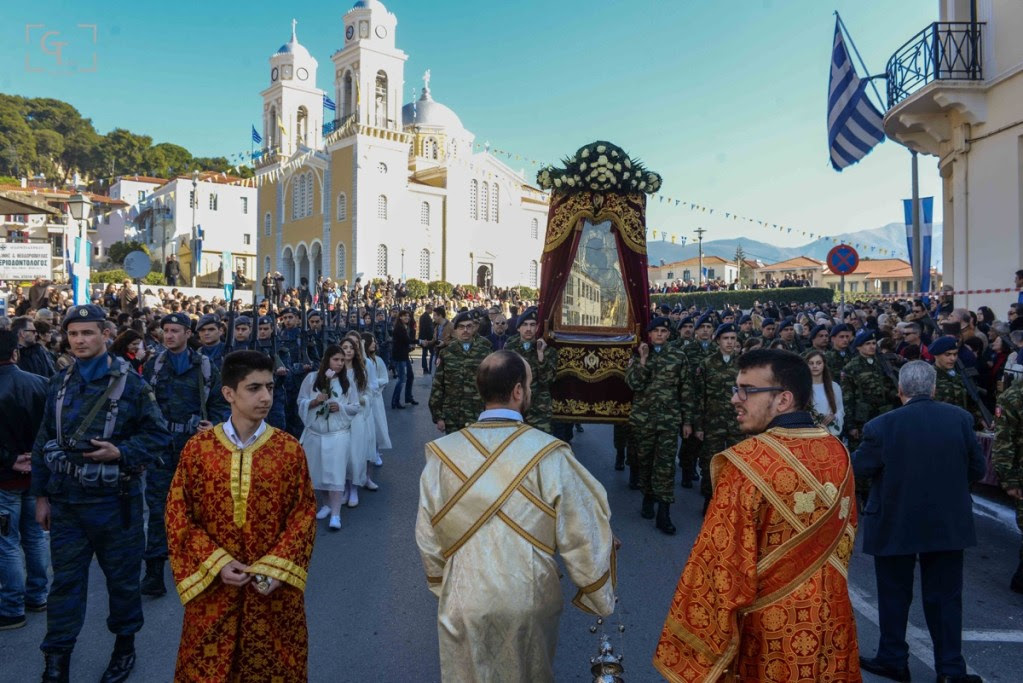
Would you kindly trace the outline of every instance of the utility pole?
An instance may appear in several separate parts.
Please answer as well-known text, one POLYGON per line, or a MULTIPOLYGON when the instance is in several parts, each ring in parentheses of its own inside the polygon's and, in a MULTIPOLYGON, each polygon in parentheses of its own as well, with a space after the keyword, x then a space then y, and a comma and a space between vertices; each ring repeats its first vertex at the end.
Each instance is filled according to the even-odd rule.
POLYGON ((197 272, 199 265, 199 261, 197 252, 198 244, 196 216, 196 211, 198 203, 198 197, 197 186, 199 175, 199 170, 194 170, 192 177, 192 208, 191 245, 192 266, 191 271, 191 287, 195 289, 197 280, 197 272))
POLYGON ((911 261, 915 292, 921 292, 924 272, 922 261, 922 240, 918 172, 918 155, 915 150, 911 150, 912 170, 912 227, 913 233, 911 261))
POLYGON ((704 228, 700 227, 694 230, 698 237, 698 288, 702 288, 703 284, 703 255, 702 244, 703 236, 706 231, 704 228))

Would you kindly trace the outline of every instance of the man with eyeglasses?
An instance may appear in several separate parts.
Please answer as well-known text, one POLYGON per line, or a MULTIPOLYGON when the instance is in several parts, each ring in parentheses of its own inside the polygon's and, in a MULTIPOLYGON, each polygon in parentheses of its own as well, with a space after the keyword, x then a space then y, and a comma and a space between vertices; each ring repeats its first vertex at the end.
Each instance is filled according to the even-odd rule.
POLYGON ((11 324, 11 330, 17 334, 18 344, 18 358, 17 365, 23 371, 38 375, 48 379, 54 375, 56 371, 52 357, 43 345, 39 343, 34 321, 25 315, 14 319, 11 324))
POLYGON ((861 681, 854 613, 849 599, 846 575, 856 529, 853 479, 849 458, 841 442, 814 422, 808 410, 813 394, 810 369, 799 356, 782 350, 755 349, 740 356, 732 401, 740 429, 750 437, 713 457, 714 495, 673 598, 653 663, 668 680, 717 680, 726 676, 741 680, 787 680, 796 678, 795 666, 800 680, 861 681), (806 657, 809 642, 817 656, 806 657))
POLYGON ((490 342, 494 351, 500 350, 504 348, 510 337, 508 330, 508 320, 503 314, 498 313, 491 317, 491 331, 487 338, 490 342))
POLYGON ((475 334, 477 326, 469 311, 461 311, 452 322, 455 338, 440 351, 429 400, 429 406, 432 419, 439 431, 450 434, 474 423, 483 409, 483 403, 476 386, 475 379, 480 363, 491 351, 490 342, 475 334))
POLYGON ((919 347, 919 359, 933 362, 934 358, 927 346, 923 341, 921 331, 921 327, 918 323, 912 322, 904 324, 903 331, 903 337, 904 343, 897 353, 902 357, 908 359, 907 354, 910 348, 914 346, 919 347))

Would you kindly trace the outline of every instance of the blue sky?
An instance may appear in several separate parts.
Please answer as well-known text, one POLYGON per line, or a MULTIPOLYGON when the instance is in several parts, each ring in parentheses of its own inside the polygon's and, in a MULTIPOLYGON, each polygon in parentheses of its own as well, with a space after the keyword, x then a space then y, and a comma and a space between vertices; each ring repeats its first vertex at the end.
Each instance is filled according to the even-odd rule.
MULTIPOLYGON (((745 236, 782 245, 803 244, 801 231, 832 234, 902 221, 901 199, 910 193, 910 154, 902 146, 887 140, 863 161, 839 175, 828 164, 825 107, 835 8, 839 11, 873 74, 881 71, 890 54, 937 16, 936 0, 840 0, 830 3, 817 0, 590 0, 492 2, 384 0, 398 18, 397 42, 406 53, 405 99, 410 100, 425 68, 432 69, 432 95, 455 110, 478 140, 532 159, 556 161, 594 138, 612 140, 664 176, 663 195, 716 208, 714 215, 652 203, 648 218, 649 227, 691 237, 696 226, 709 228, 705 239, 745 236), (724 219, 724 211, 797 228, 791 233, 724 219)), ((270 55, 289 38, 291 17, 298 19, 298 38, 320 62, 319 86, 333 93, 329 56, 342 44, 342 18, 352 2, 178 2, 130 6, 90 0, 59 1, 0 8, 0 63, 13 66, 0 72, 0 92, 71 101, 103 133, 117 126, 187 147, 194 155, 227 155, 249 149, 250 124, 258 124, 270 55), (60 31, 63 66, 39 46, 44 31, 60 31), (80 71, 95 56, 95 71, 80 71), (96 25, 95 44, 90 30, 77 24, 96 25)), ((941 196, 935 158, 921 157, 921 194, 941 196)), ((537 167, 510 161, 532 180, 537 167)))

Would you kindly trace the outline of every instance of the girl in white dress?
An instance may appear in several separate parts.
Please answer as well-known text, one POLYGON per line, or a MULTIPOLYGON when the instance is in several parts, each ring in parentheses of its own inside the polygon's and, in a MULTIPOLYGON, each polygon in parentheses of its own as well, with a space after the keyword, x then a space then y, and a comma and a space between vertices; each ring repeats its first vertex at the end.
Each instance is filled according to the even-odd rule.
POLYGON ((340 345, 344 361, 344 370, 352 391, 356 393, 358 403, 361 409, 359 413, 353 416, 351 424, 351 456, 348 463, 348 485, 342 498, 350 509, 359 505, 358 488, 366 485, 367 462, 366 455, 369 445, 371 426, 368 411, 364 409, 368 404, 369 383, 363 359, 360 352, 361 342, 354 341, 349 335, 341 340, 340 345))
POLYGON ((301 386, 297 402, 299 414, 305 426, 300 441, 305 451, 313 487, 322 496, 325 492, 327 501, 317 514, 317 519, 330 518, 329 527, 333 532, 341 528, 340 513, 352 451, 351 446, 351 425, 353 417, 364 411, 359 404, 358 394, 344 371, 344 353, 339 345, 330 345, 326 349, 317 372, 308 374, 301 386))
MULTIPOLYGON (((390 379, 386 364, 377 354, 377 341, 374 335, 364 332, 362 336, 366 354, 367 374, 375 375, 376 381, 370 403, 370 421, 374 424, 375 448, 370 452, 368 459, 371 463, 378 466, 382 464, 381 450, 392 448, 391 444, 383 396, 390 379)), ((374 489, 367 484, 367 488, 374 489)))
POLYGON ((840 437, 842 430, 844 418, 844 408, 842 391, 840 385, 833 381, 823 353, 817 350, 813 350, 804 357, 811 371, 813 383, 813 407, 822 417, 821 423, 833 436, 840 437))

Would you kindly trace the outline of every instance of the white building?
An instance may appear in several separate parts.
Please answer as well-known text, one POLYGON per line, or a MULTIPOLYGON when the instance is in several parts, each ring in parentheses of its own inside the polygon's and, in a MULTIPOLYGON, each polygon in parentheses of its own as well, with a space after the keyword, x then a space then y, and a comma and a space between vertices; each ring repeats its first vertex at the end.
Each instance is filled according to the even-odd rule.
MULTIPOLYGON (((1023 43, 1019 38, 1023 26, 1023 3, 1015 0, 944 0, 937 3, 937 22, 926 27, 897 51, 888 62, 888 111, 885 117, 885 132, 891 138, 920 153, 936 156, 943 183, 943 244, 933 246, 942 249, 944 282, 959 290, 1013 287, 1013 272, 1023 266, 1023 43)), ((1001 318, 1015 293, 956 295, 956 306, 991 306, 1001 318)))
POLYGON ((548 203, 548 195, 530 186, 524 177, 485 151, 474 151, 474 137, 451 109, 432 98, 429 72, 424 76, 421 96, 403 105, 405 54, 395 45, 396 17, 377 0, 358 0, 334 29, 343 39, 342 47, 331 56, 332 83, 328 90, 337 107, 335 120, 319 124, 324 92, 316 86, 318 62, 297 40, 293 23, 291 39, 270 58, 269 85, 262 93, 264 140, 269 146, 259 163, 259 276, 268 271, 281 271, 289 285, 303 277, 353 280, 358 272, 368 278, 392 276, 484 285, 537 285, 548 203))
POLYGON ((128 206, 121 210, 96 215, 95 220, 98 237, 94 246, 94 252, 99 260, 106 260, 110 245, 125 240, 127 235, 133 234, 140 214, 145 210, 147 200, 155 189, 166 183, 167 179, 136 175, 132 176, 120 176, 110 186, 109 197, 123 201, 128 206))
POLYGON ((183 175, 170 180, 148 192, 143 202, 138 223, 142 230, 140 239, 146 242, 154 259, 165 262, 167 255, 177 254, 185 284, 190 281, 192 270, 192 252, 191 243, 193 223, 202 233, 201 260, 197 271, 201 287, 216 285, 218 270, 225 252, 231 255, 233 266, 224 270, 240 271, 250 281, 255 270, 257 217, 256 210, 256 188, 235 184, 240 179, 213 172, 200 172, 197 176, 183 175))

